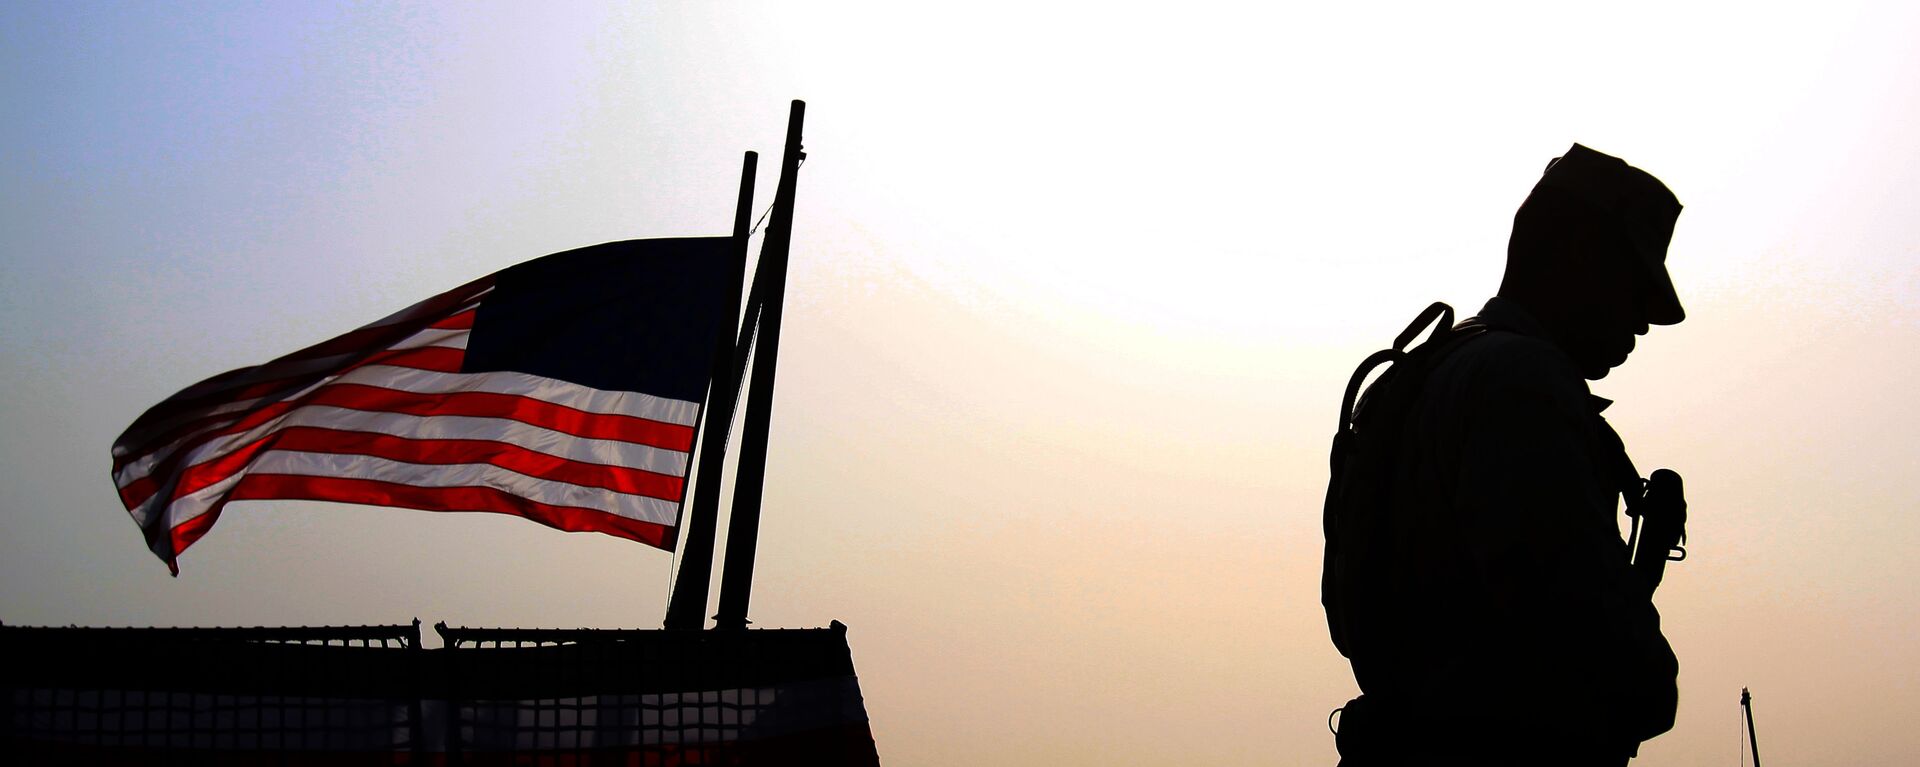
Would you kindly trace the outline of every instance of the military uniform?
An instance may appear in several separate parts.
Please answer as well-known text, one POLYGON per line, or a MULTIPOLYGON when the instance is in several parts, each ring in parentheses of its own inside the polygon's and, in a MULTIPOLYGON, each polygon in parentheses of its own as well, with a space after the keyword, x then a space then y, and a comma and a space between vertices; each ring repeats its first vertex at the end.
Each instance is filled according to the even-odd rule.
POLYGON ((1659 628, 1659 617, 1632 569, 1616 523, 1620 492, 1637 479, 1618 438, 1598 413, 1610 403, 1592 395, 1573 365, 1520 306, 1495 297, 1474 321, 1491 327, 1439 359, 1409 412, 1395 472, 1381 561, 1390 563, 1377 631, 1398 640, 1366 642, 1377 651, 1352 658, 1355 674, 1374 709, 1377 732, 1398 737, 1428 764, 1451 754, 1466 762, 1564 763, 1569 754, 1592 754, 1603 763, 1623 763, 1642 741, 1672 727, 1677 663, 1659 628))
MULTIPOLYGON (((1387 350, 1370 357, 1350 384, 1334 449, 1326 517, 1328 541, 1323 593, 1335 644, 1349 657, 1363 695, 1344 708, 1337 736, 1345 767, 1410 764, 1625 764, 1643 741, 1672 728, 1678 666, 1650 598, 1663 561, 1650 558, 1636 571, 1616 521, 1622 492, 1638 500, 1642 485, 1618 437, 1599 414, 1610 403, 1592 395, 1585 384, 1623 362, 1647 326, 1679 323, 1685 316, 1663 262, 1681 204, 1660 181, 1623 161, 1576 144, 1549 166, 1516 217, 1502 290, 1475 318, 1401 353, 1442 305, 1437 304, 1387 350), (1355 410, 1353 400, 1368 368, 1395 359, 1355 410)), ((1661 497, 1637 508, 1664 509, 1660 544, 1683 532, 1684 508, 1676 475, 1655 474, 1661 497)))

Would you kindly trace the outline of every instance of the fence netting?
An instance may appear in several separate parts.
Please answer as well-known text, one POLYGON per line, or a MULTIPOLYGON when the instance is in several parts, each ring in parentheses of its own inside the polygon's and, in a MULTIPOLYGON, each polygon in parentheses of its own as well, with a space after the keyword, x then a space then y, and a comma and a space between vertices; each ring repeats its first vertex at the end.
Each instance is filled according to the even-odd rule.
POLYGON ((436 628, 443 647, 424 650, 417 625, 252 629, 0 628, 0 648, 9 660, 0 683, 0 748, 30 764, 557 765, 878 764, 843 627, 713 632, 436 628))

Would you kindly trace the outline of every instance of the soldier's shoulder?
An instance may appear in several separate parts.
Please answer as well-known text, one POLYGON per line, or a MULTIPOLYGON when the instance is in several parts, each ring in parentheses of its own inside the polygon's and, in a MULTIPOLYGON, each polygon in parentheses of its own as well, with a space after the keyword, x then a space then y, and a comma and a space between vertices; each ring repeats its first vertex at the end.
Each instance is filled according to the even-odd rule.
POLYGON ((1548 385, 1579 385, 1582 379, 1570 359, 1552 343, 1537 337, 1501 329, 1490 329, 1465 342, 1438 366, 1434 375, 1456 380, 1463 385, 1492 387, 1548 385))
POLYGON ((1552 361, 1556 359, 1565 360, 1564 354, 1550 342, 1534 336, 1499 328, 1493 328, 1484 331, 1463 343, 1456 355, 1462 358, 1480 358, 1492 360, 1509 360, 1521 363, 1552 361))

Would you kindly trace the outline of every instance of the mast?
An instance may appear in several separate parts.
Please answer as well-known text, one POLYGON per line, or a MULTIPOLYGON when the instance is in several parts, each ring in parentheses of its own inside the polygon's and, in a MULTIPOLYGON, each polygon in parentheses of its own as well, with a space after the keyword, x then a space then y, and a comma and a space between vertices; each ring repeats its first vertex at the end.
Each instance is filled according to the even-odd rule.
POLYGON ((708 401, 701 435, 692 507, 689 511, 681 564, 663 626, 675 630, 698 630, 704 627, 717 526, 718 508, 727 439, 734 416, 745 358, 745 349, 736 350, 733 331, 740 326, 740 289, 744 280, 756 176, 757 152, 745 152, 733 231, 734 244, 728 282, 733 288, 728 294, 723 328, 716 334, 708 401))
POLYGON ((752 312, 758 310, 757 330, 753 342, 753 368, 747 396, 741 453, 737 470, 716 625, 716 629, 742 629, 746 627, 766 467, 766 456, 788 259, 799 165, 804 158, 801 141, 805 102, 796 99, 791 103, 789 122, 776 195, 754 283, 752 312))

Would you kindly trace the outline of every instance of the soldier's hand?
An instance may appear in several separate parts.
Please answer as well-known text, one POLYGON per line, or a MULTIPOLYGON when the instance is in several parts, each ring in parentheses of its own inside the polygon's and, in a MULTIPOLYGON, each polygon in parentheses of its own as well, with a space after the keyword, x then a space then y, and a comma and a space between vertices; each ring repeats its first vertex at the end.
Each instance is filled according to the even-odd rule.
POLYGON ((1653 472, 1648 479, 1644 496, 1637 509, 1641 518, 1641 534, 1634 557, 1634 569, 1641 574, 1650 594, 1663 579, 1666 562, 1684 559, 1685 526, 1687 510, 1682 479, 1677 473, 1667 469, 1660 469, 1653 472))

